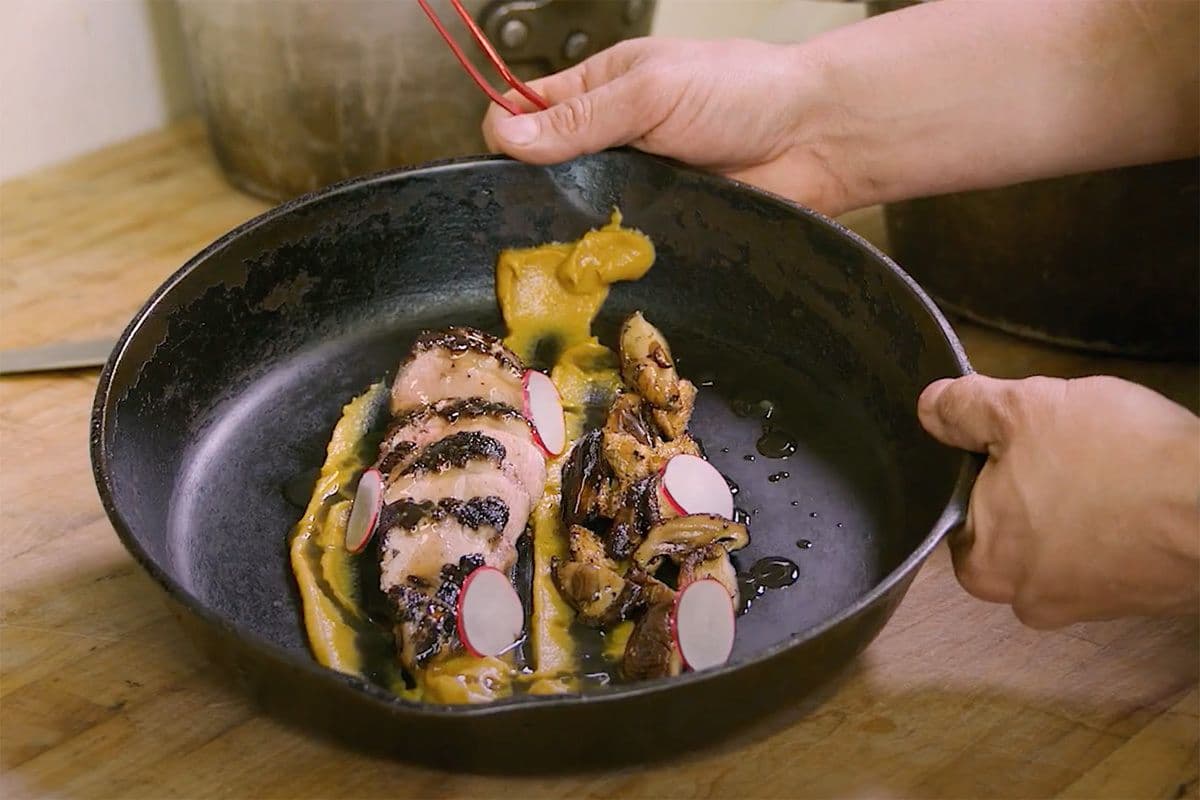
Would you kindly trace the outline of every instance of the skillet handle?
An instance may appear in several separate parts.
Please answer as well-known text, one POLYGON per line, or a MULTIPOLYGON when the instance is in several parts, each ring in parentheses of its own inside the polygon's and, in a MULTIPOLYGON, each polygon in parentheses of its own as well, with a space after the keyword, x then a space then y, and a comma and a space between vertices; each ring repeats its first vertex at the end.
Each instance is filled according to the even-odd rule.
POLYGON ((939 540, 951 534, 966 522, 971 494, 976 480, 987 459, 985 455, 976 453, 964 453, 963 463, 953 493, 942 514, 933 527, 933 531, 939 540))

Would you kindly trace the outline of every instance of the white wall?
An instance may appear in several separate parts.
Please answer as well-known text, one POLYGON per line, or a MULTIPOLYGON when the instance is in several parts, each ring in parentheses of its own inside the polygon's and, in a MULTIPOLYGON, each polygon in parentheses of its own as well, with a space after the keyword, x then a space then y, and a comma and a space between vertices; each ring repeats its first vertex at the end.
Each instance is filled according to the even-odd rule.
MULTIPOLYGON (((0 181, 156 128, 193 109, 175 8, 171 0, 0 0, 0 181)), ((655 33, 708 38, 741 36, 792 42, 862 16, 860 5, 815 0, 660 0, 655 33)))

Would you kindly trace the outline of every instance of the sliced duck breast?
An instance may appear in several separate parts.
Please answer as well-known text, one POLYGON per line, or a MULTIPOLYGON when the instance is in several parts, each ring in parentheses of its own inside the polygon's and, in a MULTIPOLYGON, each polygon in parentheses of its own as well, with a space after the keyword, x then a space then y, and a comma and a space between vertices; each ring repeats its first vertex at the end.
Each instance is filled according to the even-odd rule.
POLYGON ((481 398, 486 401, 505 404, 514 408, 522 408, 524 364, 499 339, 481 331, 463 327, 453 327, 443 330, 423 333, 416 341, 408 358, 401 367, 393 384, 391 403, 393 414, 399 414, 445 399, 481 398))

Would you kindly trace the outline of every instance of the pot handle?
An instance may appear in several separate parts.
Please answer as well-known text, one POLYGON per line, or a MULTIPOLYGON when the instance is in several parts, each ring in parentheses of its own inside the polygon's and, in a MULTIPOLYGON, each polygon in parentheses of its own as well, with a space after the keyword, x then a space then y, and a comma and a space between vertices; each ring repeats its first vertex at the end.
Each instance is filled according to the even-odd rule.
POLYGON ((658 0, 571 0, 503 0, 488 5, 482 12, 478 21, 488 38, 510 64, 533 63, 544 73, 560 71, 621 40, 648 34, 658 0))

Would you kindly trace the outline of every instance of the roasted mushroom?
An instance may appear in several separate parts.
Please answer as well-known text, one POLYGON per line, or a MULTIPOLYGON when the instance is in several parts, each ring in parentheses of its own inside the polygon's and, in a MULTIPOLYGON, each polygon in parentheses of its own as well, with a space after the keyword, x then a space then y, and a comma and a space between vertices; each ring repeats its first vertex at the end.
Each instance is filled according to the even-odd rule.
POLYGON ((713 544, 686 554, 681 561, 677 585, 680 590, 695 581, 707 578, 715 579, 725 587, 733 601, 735 609, 740 601, 736 572, 732 564, 728 550, 721 544, 713 544))
POLYGON ((696 386, 678 376, 668 343, 662 333, 637 312, 627 319, 621 328, 620 349, 622 377, 634 390, 652 406, 651 415, 663 438, 669 441, 680 437, 685 433, 694 405, 696 394, 696 386))
POLYGON ((664 556, 679 557, 689 552, 719 544, 727 553, 743 548, 749 541, 748 531, 744 525, 715 515, 690 515, 668 519, 652 528, 633 556, 634 563, 650 572, 654 571, 664 556))
POLYGON ((634 482, 659 471, 672 456, 682 453, 699 455, 699 446, 685 433, 667 442, 662 438, 657 428, 646 416, 647 406, 637 394, 623 393, 614 401, 602 432, 602 452, 604 461, 610 468, 615 481, 613 492, 608 495, 607 510, 610 516, 615 514, 614 503, 620 504, 629 488, 634 482))
POLYGON ((570 560, 564 561, 552 560, 552 576, 562 596, 576 611, 580 622, 595 627, 611 624, 623 618, 624 613, 617 601, 629 593, 626 589, 626 581, 617 570, 617 565, 607 557, 604 547, 591 530, 576 524, 569 531, 570 560))
POLYGON ((601 499, 610 481, 610 472, 602 452, 602 430, 594 430, 585 435, 576 443, 562 471, 562 490, 561 515, 564 525, 568 527, 585 524, 596 517, 600 513, 601 499))
POLYGON ((671 626, 673 598, 650 606, 636 624, 627 643, 622 662, 622 675, 629 680, 638 680, 679 675, 682 671, 682 658, 675 644, 671 626))

